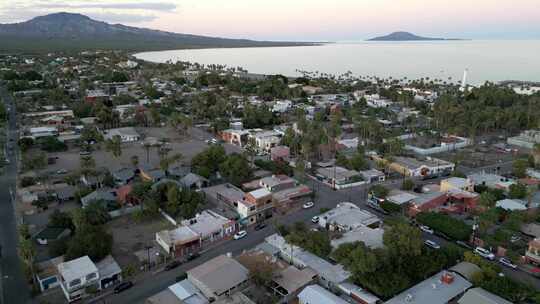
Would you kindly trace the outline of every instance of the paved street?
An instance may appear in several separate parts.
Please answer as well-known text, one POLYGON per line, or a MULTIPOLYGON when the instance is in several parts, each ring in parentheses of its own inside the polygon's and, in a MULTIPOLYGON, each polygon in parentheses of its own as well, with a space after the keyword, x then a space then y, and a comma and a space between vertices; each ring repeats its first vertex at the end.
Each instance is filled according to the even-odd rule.
POLYGON ((9 130, 6 135, 14 141, 12 142, 7 141, 7 145, 13 145, 13 151, 8 153, 10 163, 6 166, 4 174, 0 178, 0 244, 2 248, 2 257, 0 261, 1 276, 0 280, 1 290, 0 299, 2 304, 21 303, 26 303, 30 302, 30 293, 22 267, 18 257, 17 248, 17 229, 14 206, 12 200, 15 194, 15 183, 17 172, 16 148, 17 132, 17 128, 15 120, 15 106, 12 105, 12 97, 0 86, 0 96, 11 109, 10 114, 9 130))

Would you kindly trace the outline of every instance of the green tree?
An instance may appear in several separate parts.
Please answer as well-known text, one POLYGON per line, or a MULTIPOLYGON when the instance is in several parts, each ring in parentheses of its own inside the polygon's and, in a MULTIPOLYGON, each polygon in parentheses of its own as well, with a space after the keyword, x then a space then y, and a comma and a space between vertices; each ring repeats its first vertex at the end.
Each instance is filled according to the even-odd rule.
POLYGON ((111 153, 114 158, 119 158, 122 154, 122 141, 120 136, 116 135, 109 139, 107 140, 105 144, 106 144, 106 150, 111 153))
POLYGON ((227 156, 223 162, 219 166, 219 170, 222 175, 228 180, 235 185, 239 186, 244 182, 248 180, 251 175, 251 169, 248 162, 244 156, 240 154, 232 154, 227 156))
POLYGON ((527 188, 525 185, 518 183, 514 184, 512 184, 509 188, 509 197, 513 199, 525 199, 527 196, 527 188))
POLYGON ((521 178, 527 177, 526 176, 526 171, 528 167, 528 161, 525 159, 518 159, 513 161, 513 173, 516 177, 521 178))
POLYGON ((408 178, 403 180, 401 188, 404 190, 409 191, 414 189, 415 185, 414 181, 408 178))

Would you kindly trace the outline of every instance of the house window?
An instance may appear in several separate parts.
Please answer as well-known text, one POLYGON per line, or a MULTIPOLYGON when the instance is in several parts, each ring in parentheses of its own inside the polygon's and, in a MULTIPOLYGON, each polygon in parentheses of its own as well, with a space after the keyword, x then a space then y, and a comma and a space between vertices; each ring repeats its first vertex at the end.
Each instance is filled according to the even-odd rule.
POLYGON ((75 280, 74 280, 69 283, 69 287, 75 287, 81 284, 81 279, 77 279, 75 280))
POLYGON ((97 275, 96 273, 90 273, 92 274, 88 274, 86 277, 86 280, 89 281, 94 279, 98 276, 97 275))

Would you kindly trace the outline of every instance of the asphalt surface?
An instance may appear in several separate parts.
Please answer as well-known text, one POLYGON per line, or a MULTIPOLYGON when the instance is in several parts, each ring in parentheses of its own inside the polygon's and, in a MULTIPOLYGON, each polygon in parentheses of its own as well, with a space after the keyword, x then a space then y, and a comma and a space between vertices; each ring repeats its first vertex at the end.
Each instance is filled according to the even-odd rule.
POLYGON ((7 145, 13 146, 13 151, 8 150, 7 156, 10 162, 4 169, 4 174, 0 176, 0 244, 2 248, 2 255, 0 259, 0 271, 1 275, 0 282, 0 303, 5 304, 18 303, 28 303, 31 301, 30 292, 17 252, 18 236, 14 204, 14 199, 16 188, 15 186, 17 173, 17 129, 15 108, 12 97, 4 88, 0 86, 0 97, 10 109, 9 114, 9 129, 7 133, 7 145), (13 142, 9 141, 13 138, 13 142))

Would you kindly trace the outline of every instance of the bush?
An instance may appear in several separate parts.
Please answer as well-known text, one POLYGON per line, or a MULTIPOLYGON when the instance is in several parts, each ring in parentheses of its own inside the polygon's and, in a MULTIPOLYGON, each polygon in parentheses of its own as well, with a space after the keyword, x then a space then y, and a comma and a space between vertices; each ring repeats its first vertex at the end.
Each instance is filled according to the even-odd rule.
POLYGON ((32 177, 26 176, 22 178, 20 182, 20 186, 24 188, 27 187, 31 186, 36 184, 36 180, 32 177))
POLYGON ((381 208, 385 211, 389 213, 399 213, 402 211, 401 207, 393 203, 389 202, 385 200, 380 205, 381 208))
POLYGON ((471 227, 460 220, 456 219, 444 214, 430 212, 428 213, 422 213, 418 214, 416 218, 419 223, 426 225, 437 231, 444 233, 447 236, 453 239, 464 241, 468 240, 472 232, 471 227))
POLYGON ((369 191, 371 193, 376 197, 379 198, 386 198, 387 194, 388 196, 389 191, 387 188, 381 185, 376 185, 372 187, 371 187, 369 191))
POLYGON ((402 185, 402 190, 410 191, 410 190, 414 189, 415 185, 414 181, 413 181, 410 179, 404 179, 402 185))

